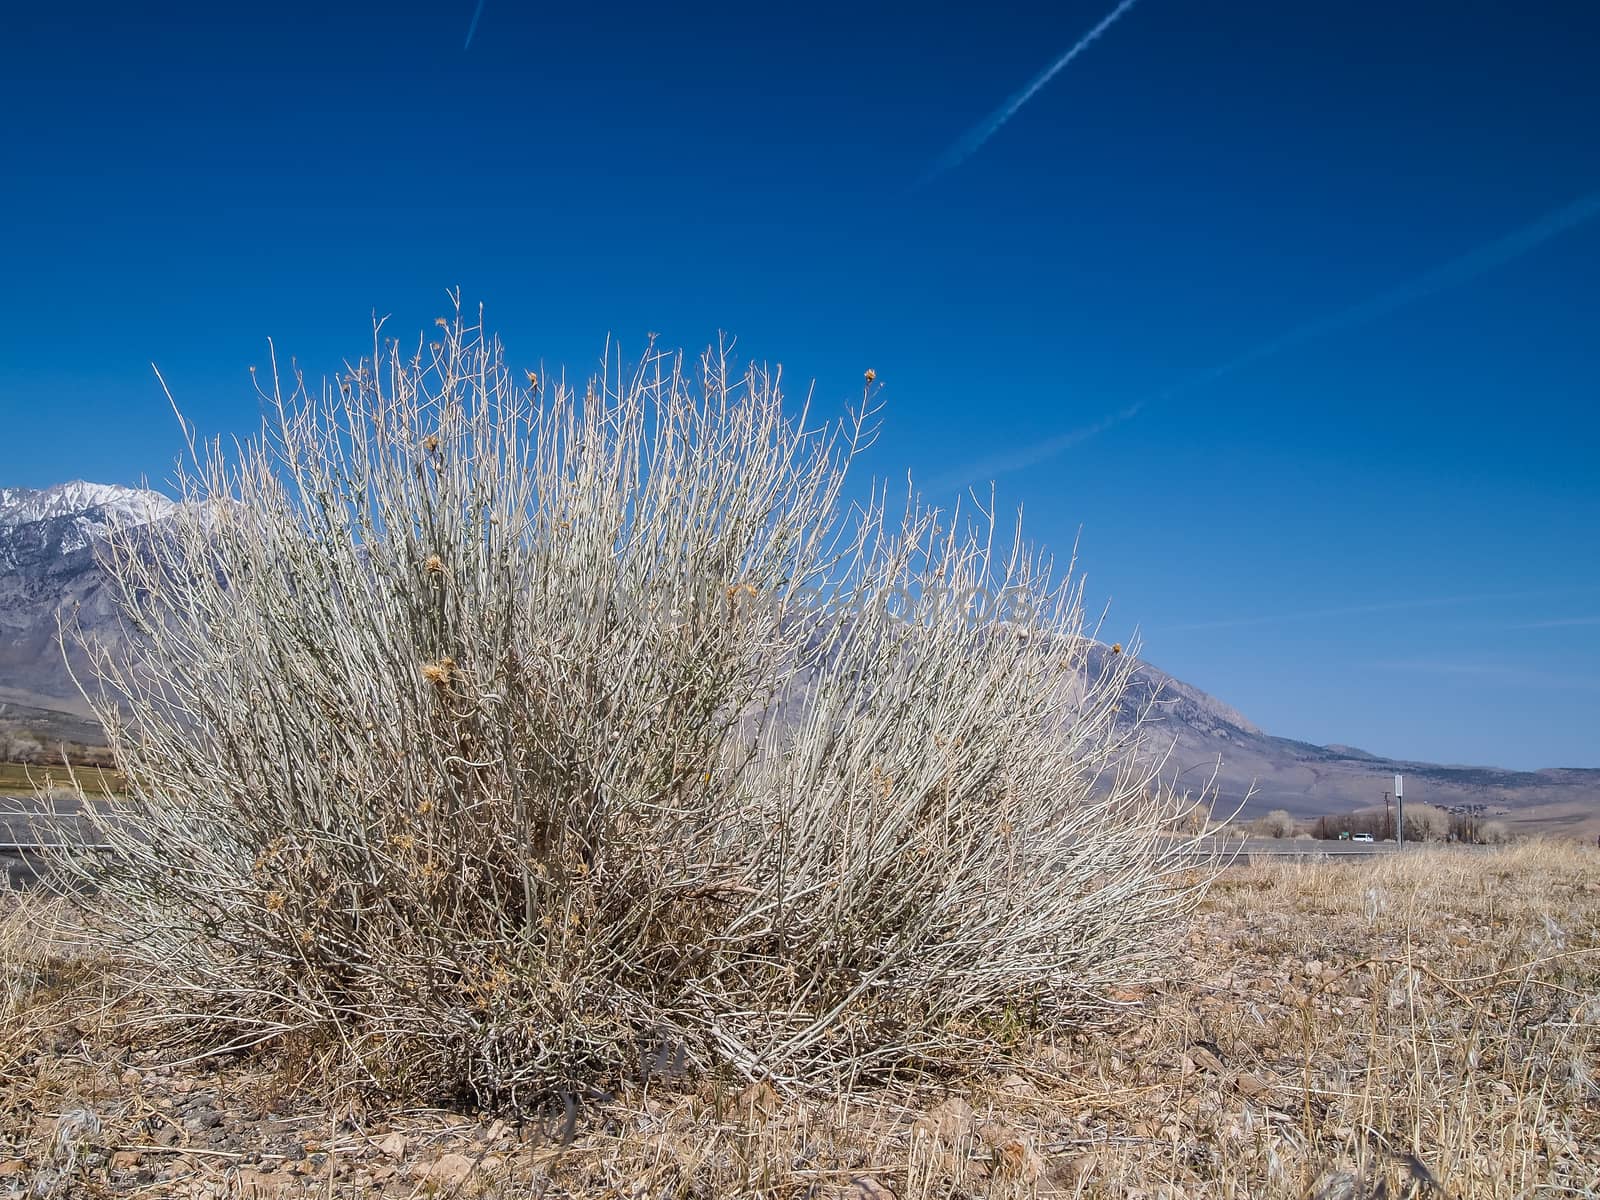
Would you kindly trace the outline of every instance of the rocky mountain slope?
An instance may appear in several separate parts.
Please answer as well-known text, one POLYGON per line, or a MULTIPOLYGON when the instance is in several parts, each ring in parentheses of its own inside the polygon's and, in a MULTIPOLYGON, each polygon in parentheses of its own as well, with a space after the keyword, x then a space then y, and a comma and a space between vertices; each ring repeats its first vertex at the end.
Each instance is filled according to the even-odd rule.
POLYGON ((1600 769, 1556 768, 1529 772, 1482 766, 1447 765, 1385 758, 1346 745, 1318 745, 1269 735, 1214 697, 1145 663, 1138 668, 1137 685, 1125 701, 1125 714, 1131 719, 1140 705, 1153 700, 1147 720, 1147 739, 1153 751, 1170 751, 1168 774, 1177 777, 1182 785, 1198 792, 1216 770, 1219 807, 1229 810, 1249 797, 1246 816, 1281 808, 1297 816, 1313 816, 1381 805, 1396 773, 1405 774, 1407 800, 1447 807, 1481 805, 1516 828, 1559 828, 1600 835, 1600 769))
MULTIPOLYGON (((1281 808, 1301 817, 1379 804, 1396 771, 1407 775, 1407 798, 1445 806, 1477 804, 1510 811, 1511 823, 1600 830, 1600 769, 1558 769, 1530 772, 1388 760, 1343 745, 1322 746, 1271 736, 1218 699, 1143 662, 1123 708, 1126 719, 1133 720, 1151 701, 1147 740, 1153 752, 1168 752, 1167 774, 1195 792, 1207 784, 1215 770, 1220 804, 1229 810, 1254 789, 1246 815, 1281 808)), ((100 554, 107 532, 115 526, 158 524, 172 512, 173 501, 151 492, 77 482, 40 490, 0 489, 0 704, 10 703, 0 722, 28 719, 82 732, 82 703, 57 639, 58 614, 65 613, 95 639, 116 641, 118 623, 100 554)), ((1101 649, 1092 668, 1099 669, 1110 649, 1101 649)))
POLYGON ((0 488, 0 702, 74 712, 84 711, 70 668, 83 666, 80 657, 64 658, 59 639, 59 616, 102 640, 115 641, 119 624, 100 555, 110 529, 158 522, 172 512, 174 502, 156 493, 104 485, 75 482, 40 490, 0 488))

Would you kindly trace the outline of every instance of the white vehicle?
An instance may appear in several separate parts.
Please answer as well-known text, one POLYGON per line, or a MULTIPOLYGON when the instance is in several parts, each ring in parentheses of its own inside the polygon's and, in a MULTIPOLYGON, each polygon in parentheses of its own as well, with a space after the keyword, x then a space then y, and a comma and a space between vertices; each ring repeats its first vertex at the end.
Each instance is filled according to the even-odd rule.
POLYGON ((1352 842, 1373 843, 1374 839, 1373 835, 1369 833, 1360 833, 1352 835, 1352 842))

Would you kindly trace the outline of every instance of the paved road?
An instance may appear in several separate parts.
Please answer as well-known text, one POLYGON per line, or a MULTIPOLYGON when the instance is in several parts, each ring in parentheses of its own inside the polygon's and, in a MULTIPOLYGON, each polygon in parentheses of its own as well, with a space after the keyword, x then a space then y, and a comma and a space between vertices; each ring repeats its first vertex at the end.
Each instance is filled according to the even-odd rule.
POLYGON ((57 804, 59 816, 42 820, 42 806, 32 797, 0 796, 0 887, 30 885, 39 879, 43 865, 39 854, 29 852, 30 847, 54 841, 64 831, 71 837, 75 823, 77 840, 94 841, 93 831, 88 821, 75 814, 80 807, 75 800, 63 798, 57 804))
POLYGON ((36 798, 0 795, 0 852, 12 851, 19 847, 54 840, 56 830, 71 832, 73 824, 77 824, 79 836, 87 834, 90 828, 89 823, 79 815, 82 806, 74 797, 60 796, 55 803, 56 815, 46 816, 44 807, 36 798))
MULTIPOLYGON (((1398 852, 1401 848, 1394 842, 1357 843, 1351 840, 1317 840, 1223 837, 1201 839, 1191 853, 1198 859, 1238 857, 1240 862, 1286 860, 1327 860, 1352 861, 1369 860, 1398 852)), ((1479 849, 1462 843, 1463 849, 1479 849)))
POLYGON ((1368 857, 1395 852, 1398 848, 1394 842, 1357 843, 1351 840, 1304 840, 1291 838, 1221 837, 1201 839, 1196 848, 1196 853, 1230 855, 1237 852, 1252 856, 1297 857, 1313 856, 1368 857))

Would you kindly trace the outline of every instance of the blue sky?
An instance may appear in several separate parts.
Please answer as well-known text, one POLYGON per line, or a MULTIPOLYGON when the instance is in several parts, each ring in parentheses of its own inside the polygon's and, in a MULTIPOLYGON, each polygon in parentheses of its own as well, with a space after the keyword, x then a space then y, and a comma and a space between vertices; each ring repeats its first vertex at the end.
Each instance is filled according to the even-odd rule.
POLYGON ((995 473, 1002 506, 1023 506, 1033 536, 1066 551, 1079 533, 1092 596, 1112 603, 1111 633, 1141 632, 1149 659, 1233 704, 1273 733, 1414 758, 1521 766, 1600 765, 1599 343, 1600 195, 1600 9, 1585 3, 1392 2, 1327 5, 1139 0, 984 140, 990 121, 1110 12, 1109 0, 931 8, 924 4, 539 7, 486 0, 468 48, 474 3, 290 3, 260 8, 70 4, 13 16, 0 50, 8 164, 0 188, 0 420, 6 484, 163 479, 181 445, 151 360, 205 432, 248 431, 258 415, 246 372, 271 336, 315 375, 363 349, 374 309, 415 330, 439 313, 448 286, 482 302, 517 360, 589 369, 609 333, 638 348, 648 330, 695 349, 725 330, 827 406, 843 405, 872 366, 890 407, 869 470, 929 482, 939 497, 995 473))

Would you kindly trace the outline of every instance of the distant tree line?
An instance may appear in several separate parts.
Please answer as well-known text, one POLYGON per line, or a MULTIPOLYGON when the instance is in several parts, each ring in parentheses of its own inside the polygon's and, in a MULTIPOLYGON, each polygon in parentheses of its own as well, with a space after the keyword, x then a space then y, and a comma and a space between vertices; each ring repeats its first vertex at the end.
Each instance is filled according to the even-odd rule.
MULTIPOLYGON (((1409 841, 1455 841, 1496 844, 1509 840, 1509 831, 1503 822, 1487 820, 1474 814, 1455 814, 1433 805, 1413 804, 1405 808, 1405 838, 1409 841)), ((1394 809, 1319 816, 1309 828, 1313 838, 1335 840, 1344 835, 1370 834, 1375 840, 1393 840, 1396 836, 1396 813, 1394 809)))
POLYGON ((0 762, 31 766, 50 766, 65 765, 95 767, 110 767, 114 765, 113 754, 105 747, 88 745, 74 742, 43 744, 33 737, 6 730, 0 730, 0 762))

